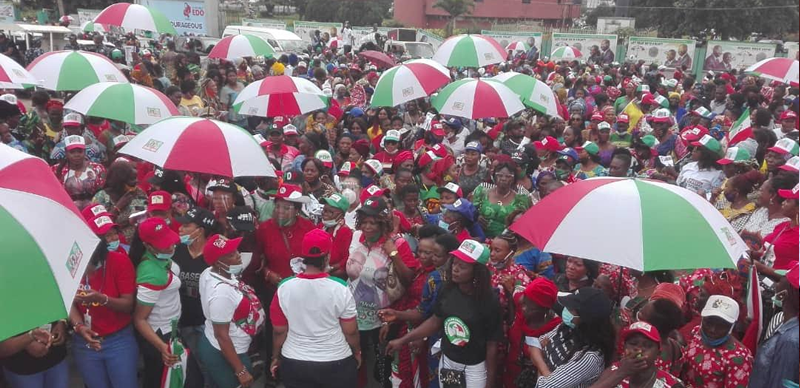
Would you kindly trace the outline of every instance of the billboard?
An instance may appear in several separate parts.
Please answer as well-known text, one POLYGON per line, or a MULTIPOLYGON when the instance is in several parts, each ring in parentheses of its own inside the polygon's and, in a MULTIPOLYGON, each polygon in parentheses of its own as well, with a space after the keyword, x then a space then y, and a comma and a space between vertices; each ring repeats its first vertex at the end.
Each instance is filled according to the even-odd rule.
POLYGON ((82 9, 77 9, 78 21, 77 25, 83 25, 83 23, 94 20, 94 18, 103 10, 89 9, 82 9))
POLYGON ((300 37, 306 44, 312 44, 312 37, 315 30, 319 30, 321 34, 327 32, 332 36, 337 35, 337 36, 342 27, 342 23, 307 22, 295 21, 294 24, 294 33, 300 37))
POLYGON ((541 50, 542 44, 542 32, 518 32, 504 31, 482 30, 480 34, 493 38, 505 49, 510 44, 514 42, 521 42, 526 43, 529 47, 533 43, 537 49, 541 50))
POLYGON ((551 52, 562 46, 572 46, 581 52, 583 61, 591 61, 596 63, 609 64, 616 61, 615 55, 617 47, 617 35, 586 34, 552 33, 552 43, 551 52), (592 54, 596 46, 597 50, 592 54))
POLYGON ((703 70, 710 71, 729 71, 733 69, 743 69, 759 61, 775 56, 776 45, 772 44, 767 44, 725 41, 708 41, 707 48, 706 57, 703 64, 703 70))
POLYGON ((178 35, 187 36, 199 36, 208 34, 208 27, 206 24, 206 15, 204 2, 197 2, 161 0, 142 0, 140 4, 155 8, 161 11, 173 25, 178 35))
POLYGON ((684 66, 688 69, 692 69, 692 65, 695 59, 695 41, 682 39, 670 39, 643 37, 630 37, 627 49, 628 59, 634 61, 643 60, 648 64, 653 63, 673 68, 678 68, 684 66))
POLYGON ((242 19, 242 26, 262 27, 267 28, 271 28, 275 29, 286 30, 286 23, 282 21, 278 20, 264 19, 250 19, 244 18, 246 19, 242 19))

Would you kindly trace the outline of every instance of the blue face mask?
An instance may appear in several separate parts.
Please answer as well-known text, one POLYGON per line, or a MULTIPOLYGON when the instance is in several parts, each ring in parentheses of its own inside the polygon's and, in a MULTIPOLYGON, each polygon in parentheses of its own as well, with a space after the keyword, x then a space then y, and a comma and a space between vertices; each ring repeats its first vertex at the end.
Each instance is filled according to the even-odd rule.
POLYGON ((712 348, 718 347, 726 343, 730 337, 730 333, 718 339, 714 340, 710 339, 701 328, 701 336, 703 343, 712 348))
POLYGON ((109 252, 113 252, 118 250, 120 243, 120 241, 118 240, 108 243, 107 244, 107 248, 109 252))
POLYGON ((446 231, 449 231, 450 226, 451 225, 442 219, 441 218, 438 222, 438 226, 446 231))
POLYGON ((172 258, 174 254, 174 252, 172 253, 156 253, 155 256, 157 259, 162 260, 168 260, 172 258))
POLYGON ((190 235, 180 235, 180 242, 185 245, 191 245, 194 241, 196 239, 192 239, 191 240, 190 235))
POLYGON ((372 177, 368 177, 362 176, 361 179, 361 187, 366 188, 370 186, 374 181, 372 177))
POLYGON ((569 327, 574 329, 576 326, 573 320, 576 317, 566 308, 565 307, 562 311, 561 316, 562 318, 562 322, 569 327))

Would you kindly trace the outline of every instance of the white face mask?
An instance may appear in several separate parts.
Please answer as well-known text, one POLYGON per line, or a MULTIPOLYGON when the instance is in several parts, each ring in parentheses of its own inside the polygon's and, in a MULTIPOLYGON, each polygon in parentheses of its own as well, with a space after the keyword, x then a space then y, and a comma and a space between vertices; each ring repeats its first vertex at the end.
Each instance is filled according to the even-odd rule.
POLYGON ((509 259, 514 252, 515 251, 510 251, 505 257, 505 258, 500 261, 496 262, 493 262, 492 265, 495 269, 500 270, 506 268, 508 263, 509 259))
POLYGON ((323 218, 322 223, 325 228, 335 227, 339 222, 339 220, 324 220, 323 218))
POLYGON ((358 197, 356 192, 353 190, 349 188, 344 188, 341 193, 343 197, 345 197, 351 205, 357 201, 358 201, 358 197))

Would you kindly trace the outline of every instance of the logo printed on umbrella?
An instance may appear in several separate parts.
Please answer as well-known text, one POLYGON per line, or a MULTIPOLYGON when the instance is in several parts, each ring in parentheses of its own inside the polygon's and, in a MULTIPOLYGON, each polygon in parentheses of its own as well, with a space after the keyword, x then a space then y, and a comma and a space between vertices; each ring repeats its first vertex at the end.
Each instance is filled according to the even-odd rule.
POLYGON ((486 52, 485 54, 484 52, 484 59, 487 60, 493 60, 494 58, 494 53, 490 52, 486 52))
POLYGON ((730 246, 733 246, 737 244, 737 242, 731 230, 726 226, 727 227, 723 227, 720 229, 727 239, 730 246))
POLYGON ((453 110, 462 111, 464 107, 464 104, 461 102, 454 102, 452 108, 453 110))
POLYGON ((81 261, 83 256, 82 252, 77 242, 74 242, 66 262, 66 267, 70 273, 73 279, 75 278, 81 261))
POLYGON ((153 107, 148 107, 147 110, 147 115, 151 117, 162 117, 161 113, 159 108, 153 107))
POLYGON ((414 91, 413 85, 412 87, 410 87, 402 89, 402 93, 403 97, 405 97, 413 95, 414 91))
POLYGON ((249 114, 252 115, 256 115, 258 112, 258 108, 256 107, 250 107, 248 111, 249 114))
POLYGON ((12 71, 16 76, 21 77, 25 77, 25 75, 21 70, 17 69, 12 69, 12 71))
POLYGON ((159 141, 154 139, 150 139, 147 143, 142 146, 144 150, 153 152, 157 152, 160 147, 164 144, 162 141, 159 141))
POLYGON ((118 82, 117 78, 115 75, 111 74, 105 74, 105 77, 106 81, 111 82, 118 82))

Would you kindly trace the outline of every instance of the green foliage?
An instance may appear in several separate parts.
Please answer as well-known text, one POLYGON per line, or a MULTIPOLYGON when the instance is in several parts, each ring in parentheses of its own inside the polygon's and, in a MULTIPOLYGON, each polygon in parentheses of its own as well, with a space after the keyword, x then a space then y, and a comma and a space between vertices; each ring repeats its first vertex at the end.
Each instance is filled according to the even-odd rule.
POLYGON ((448 13, 451 17, 451 22, 447 24, 445 36, 448 37, 452 35, 455 28, 456 19, 460 16, 469 14, 475 5, 474 0, 438 0, 432 7, 438 8, 448 13))
POLYGON ((392 19, 388 19, 383 21, 382 24, 383 27, 402 28, 406 26, 401 22, 393 18, 392 19))
POLYGON ((596 26, 599 17, 610 17, 614 16, 615 12, 615 8, 604 4, 602 4, 589 12, 586 16, 586 24, 592 26, 596 26))
POLYGON ((302 14, 304 20, 311 20, 323 22, 339 22, 350 21, 351 25, 358 26, 368 26, 374 24, 381 24, 383 20, 387 17, 388 10, 391 5, 390 1, 383 0, 377 1, 342 1, 320 0, 301 0, 305 2, 302 14))

